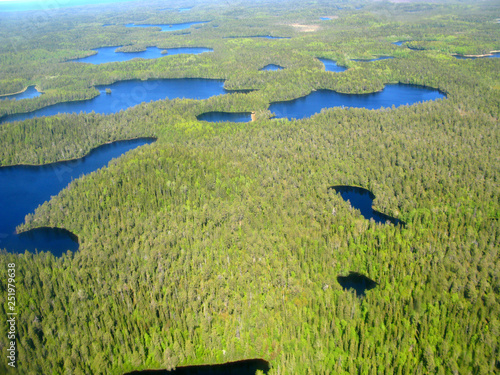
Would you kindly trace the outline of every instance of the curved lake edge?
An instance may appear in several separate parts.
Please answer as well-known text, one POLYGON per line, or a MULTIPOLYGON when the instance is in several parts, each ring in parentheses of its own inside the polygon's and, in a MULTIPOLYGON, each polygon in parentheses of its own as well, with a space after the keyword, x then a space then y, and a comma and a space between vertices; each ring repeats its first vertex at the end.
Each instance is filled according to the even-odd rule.
MULTIPOLYGON (((98 92, 91 97, 79 99, 58 101, 54 103, 36 108, 30 111, 7 113, 0 115, 0 125, 8 123, 12 123, 25 120, 27 119, 9 120, 9 117, 13 116, 28 115, 41 110, 63 104, 67 104, 78 103, 92 100, 98 98, 103 94, 99 90, 104 90, 115 84, 132 83, 135 81, 142 84, 155 83, 155 81, 168 81, 193 80, 214 81, 223 82, 222 88, 225 92, 216 95, 222 95, 236 93, 245 93, 257 90, 253 89, 247 90, 229 89, 224 87, 227 80, 222 78, 202 78, 198 77, 164 78, 151 77, 146 79, 135 78, 111 81, 113 82, 95 84, 95 85, 87 89, 93 89, 98 92)), ((154 102, 167 99, 171 100, 178 99, 190 99, 192 98, 187 98, 169 97, 168 96, 157 100, 153 100, 154 102)), ((122 110, 127 110, 142 103, 150 103, 152 100, 134 104, 122 110)), ((83 111, 78 112, 60 112, 57 114, 78 114, 83 111)), ((121 111, 109 113, 94 112, 97 114, 104 115, 115 114, 121 111)), ((35 116, 30 118, 38 118, 54 116, 55 115, 49 115, 35 116)), ((207 100, 205 99, 193 99, 194 100, 207 100)), ((82 112, 86 114, 91 112, 82 112)))
POLYGON ((490 51, 491 52, 487 54, 473 55, 469 55, 453 54, 451 55, 457 58, 461 58, 465 59, 470 58, 470 59, 486 57, 490 57, 500 53, 500 50, 494 50, 490 51))
MULTIPOLYGON (((26 86, 23 90, 13 93, 5 94, 0 94, 0 98, 9 99, 7 97, 21 94, 27 91, 30 87, 34 87, 34 88, 40 95, 35 96, 37 97, 44 93, 38 85, 28 85, 30 86, 26 86)), ((19 100, 21 100, 20 98, 19 100)), ((1 120, 1 116, 0 118, 1 120)), ((0 99, 1 100, 3 99, 0 99)))
POLYGON ((172 370, 160 369, 155 369, 137 370, 125 373, 122 375, 141 375, 145 374, 158 375, 167 375, 171 374, 173 375, 204 374, 208 375, 213 374, 223 374, 228 375, 232 374, 245 375, 254 375, 259 370, 266 374, 268 373, 271 368, 270 362, 260 358, 255 359, 249 359, 227 362, 219 364, 208 364, 185 366, 179 366, 172 370))
MULTIPOLYGON (((298 120, 310 118, 321 113, 322 110, 329 110, 335 108, 344 108, 349 109, 353 108, 369 110, 386 110, 405 106, 409 106, 426 102, 447 99, 447 94, 438 88, 422 85, 398 82, 385 83, 382 89, 370 92, 356 93, 348 93, 337 91, 333 89, 318 88, 312 89, 307 93, 301 96, 274 102, 270 102, 268 108, 272 113, 278 106, 278 114, 275 113, 271 118, 275 119, 282 118, 286 118, 289 120, 298 120), (348 100, 355 99, 356 97, 366 99, 375 94, 384 94, 384 90, 390 87, 389 91, 395 89, 406 90, 407 95, 411 89, 426 90, 430 93, 438 94, 443 97, 439 97, 425 100, 420 100, 404 103, 394 103, 394 99, 386 105, 377 105, 370 109, 366 102, 362 105, 353 105, 340 103, 332 105, 326 105, 320 108, 315 112, 309 112, 301 117, 294 117, 292 111, 284 110, 287 115, 284 115, 279 112, 280 106, 288 106, 292 107, 301 101, 307 101, 310 95, 320 95, 324 94, 333 96, 337 95, 348 100)), ((402 97, 399 94, 398 98, 402 97)), ((308 108, 311 107, 311 102, 308 108)))
POLYGON ((38 167, 55 166, 58 164, 77 161, 91 155, 93 152, 97 151, 101 147, 115 143, 125 142, 138 140, 151 141, 150 145, 154 143, 159 139, 156 137, 134 137, 132 138, 120 139, 103 143, 91 148, 87 153, 81 156, 68 159, 64 159, 46 163, 44 164, 31 164, 27 163, 13 164, 8 165, 0 166, 0 169, 8 168, 21 167, 38 167))
POLYGON ((255 112, 238 112, 216 111, 210 111, 208 112, 204 112, 196 116, 197 121, 203 121, 213 123, 227 122, 246 123, 254 121, 255 116, 255 112))
MULTIPOLYGON (((363 187, 355 185, 334 185, 328 187, 328 190, 334 189, 338 194, 340 194, 340 190, 345 189, 349 189, 360 190, 364 192, 369 194, 370 198, 372 199, 372 203, 371 208, 374 214, 378 215, 386 221, 390 222, 394 225, 400 225, 403 229, 407 224, 401 220, 381 212, 373 208, 373 202, 376 198, 375 194, 369 190, 363 187)), ((368 221, 372 219, 367 218, 363 215, 368 221)), ((351 207, 356 209, 351 203, 351 207)))
POLYGON ((0 168, 0 177, 5 183, 1 187, 0 205, 5 208, 6 216, 0 216, 0 249, 5 249, 8 253, 42 252, 40 251, 50 252, 58 258, 68 250, 75 252, 79 250, 79 238, 76 242, 72 236, 77 235, 65 228, 53 227, 43 222, 39 223, 27 219, 27 215, 33 216, 40 206, 59 194, 74 181, 82 177, 110 166, 110 162, 115 161, 127 153, 145 145, 151 145, 156 139, 149 136, 127 140, 109 142, 94 148, 85 157, 42 165, 26 165, 8 166, 0 168), (18 184, 23 181, 28 183, 30 187, 17 188, 18 184))

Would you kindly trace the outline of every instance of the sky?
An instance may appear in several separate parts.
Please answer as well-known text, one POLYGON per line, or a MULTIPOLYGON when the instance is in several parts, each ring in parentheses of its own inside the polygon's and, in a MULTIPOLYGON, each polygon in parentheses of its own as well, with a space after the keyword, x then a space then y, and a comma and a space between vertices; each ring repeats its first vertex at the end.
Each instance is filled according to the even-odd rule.
POLYGON ((0 0, 0 12, 5 11, 16 11, 37 10, 41 10, 54 9, 73 6, 78 6, 90 4, 112 3, 117 2, 130 1, 132 0, 0 0))

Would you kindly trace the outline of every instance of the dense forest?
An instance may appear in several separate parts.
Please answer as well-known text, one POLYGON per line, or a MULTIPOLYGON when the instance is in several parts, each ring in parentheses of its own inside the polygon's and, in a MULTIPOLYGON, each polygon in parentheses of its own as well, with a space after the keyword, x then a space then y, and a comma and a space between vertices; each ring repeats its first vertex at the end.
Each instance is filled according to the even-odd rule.
MULTIPOLYGON (((230 93, 202 100, 172 98, 138 105, 114 114, 81 113, 56 115, 0 124, 0 167, 24 164, 45 164, 82 157, 101 144, 124 139, 155 136, 156 142, 131 151, 97 171, 75 180, 19 223, 18 232, 40 227, 62 227, 79 236, 79 250, 56 257, 49 252, 13 254, 4 248, 0 253, 0 317, 8 321, 8 265, 16 265, 17 368, 11 369, 4 357, 0 362, 0 374, 122 374, 141 369, 163 369, 262 358, 270 363, 269 374, 500 374, 500 58, 457 59, 454 55, 481 55, 500 49, 500 5, 494 1, 448 1, 399 3, 358 1, 227 1, 195 0, 186 3, 178 1, 130 2, 0 15, 0 72, 0 94, 16 93, 33 84, 44 94, 34 99, 0 100, 0 116, 31 111, 56 103, 92 98, 99 93, 94 87, 124 80, 189 77, 223 79, 230 93), (274 118, 269 103, 302 97, 314 90, 329 89, 344 93, 372 93, 394 82, 438 88, 447 98, 395 108, 375 110, 335 107, 301 120, 274 118), (177 55, 96 65, 68 61, 94 53, 93 48, 122 45, 128 51, 148 48, 207 47, 214 51, 198 55, 177 55), (379 224, 364 218, 330 187, 337 185, 361 186, 375 194, 374 209, 403 221, 405 225, 379 224), (378 283, 362 297, 342 288, 337 279, 351 272, 363 274, 378 283), (197 121, 197 116, 210 111, 254 112, 253 122, 243 123, 197 121), (125 24, 169 24, 209 21, 181 31, 163 32, 156 28, 129 27, 125 24), (318 58, 329 58, 348 69, 341 73, 326 72, 318 58), (281 65, 281 71, 259 71, 268 64, 281 65), (370 62, 355 61, 379 56, 395 58, 370 62), (284 39, 256 38, 271 35, 284 39)), ((4 354, 9 347, 8 323, 0 324, 0 348, 4 354)))

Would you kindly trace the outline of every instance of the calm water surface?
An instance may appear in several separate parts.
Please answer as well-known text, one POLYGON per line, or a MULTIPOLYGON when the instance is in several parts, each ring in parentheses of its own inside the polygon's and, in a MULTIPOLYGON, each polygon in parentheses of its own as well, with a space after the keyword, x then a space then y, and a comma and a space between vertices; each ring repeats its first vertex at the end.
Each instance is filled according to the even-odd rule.
POLYGON ((214 122, 247 122, 251 121, 251 113, 247 112, 229 113, 231 112, 207 112, 197 116, 197 119, 201 121, 214 122))
POLYGON ((43 228, 16 235, 15 228, 24 222, 25 215, 34 212, 37 207, 57 194, 73 180, 107 165, 110 160, 118 157, 130 150, 143 145, 153 143, 154 139, 137 139, 139 140, 121 141, 112 143, 97 148, 83 158, 72 161, 56 163, 43 166, 17 166, 0 168, 0 206, 2 210, 0 217, 0 249, 6 248, 9 252, 39 251, 51 251, 54 255, 59 256, 68 249, 74 251, 78 249, 78 244, 72 234, 62 229, 51 229, 43 228))
POLYGON ((331 188, 340 193, 341 197, 347 202, 349 202, 352 207, 359 210, 362 216, 368 220, 372 219, 379 224, 384 224, 388 221, 395 225, 399 224, 404 225, 404 223, 399 220, 372 209, 373 201, 375 199, 375 195, 368 190, 363 188, 350 186, 335 186, 331 188))
POLYGON ((17 100, 34 98, 40 96, 42 93, 36 90, 34 86, 29 86, 25 91, 20 93, 3 96, 0 96, 0 100, 11 99, 15 99, 17 100))
POLYGON ((371 109, 390 108, 393 106, 409 105, 430 100, 445 98, 445 95, 437 90, 418 86, 399 84, 394 85, 386 85, 382 91, 369 94, 344 94, 329 90, 317 90, 304 97, 288 101, 271 103, 269 110, 275 114, 277 118, 302 119, 313 115, 320 112, 323 108, 342 107, 350 107, 371 109))
POLYGON ((372 62, 376 61, 389 59, 393 59, 395 57, 389 56, 380 56, 380 57, 372 59, 352 59, 352 61, 359 62, 372 62))
POLYGON ((128 61, 136 58, 151 59, 180 54, 198 54, 206 52, 213 52, 212 49, 200 47, 187 47, 179 48, 161 49, 157 47, 147 47, 145 51, 135 52, 115 52, 115 50, 121 46, 115 46, 111 47, 105 47, 93 49, 98 53, 87 57, 71 60, 70 61, 74 62, 89 63, 97 65, 112 62, 119 62, 128 61), (162 51, 168 52, 162 54, 162 51))
POLYGON ((347 70, 347 68, 340 66, 338 66, 336 62, 330 59, 318 58, 324 65, 325 67, 325 71, 334 72, 342 72, 346 70, 347 70))
POLYGON ((97 113, 106 114, 115 113, 144 102, 154 101, 167 98, 171 99, 176 98, 206 99, 212 96, 228 93, 223 87, 225 81, 219 80, 186 78, 184 79, 163 79, 142 81, 138 80, 121 81, 110 85, 96 86, 101 95, 89 100, 60 103, 27 113, 4 116, 0 122, 9 122, 37 117, 54 115, 60 113, 89 113, 93 111, 97 113), (107 88, 111 89, 111 94, 106 94, 105 89, 107 88))
POLYGON ((273 64, 269 64, 267 65, 261 69, 259 70, 264 71, 276 71, 285 69, 281 66, 273 64))
POLYGON ((139 24, 137 25, 133 23, 125 25, 127 27, 160 27, 162 32, 175 31, 187 29, 194 25, 195 25, 207 23, 210 21, 201 21, 197 22, 192 22, 173 24, 139 24))
POLYGON ((486 56, 470 57, 458 55, 453 55, 455 58, 460 59, 469 59, 486 58, 500 58, 500 53, 494 53, 494 54, 486 56))

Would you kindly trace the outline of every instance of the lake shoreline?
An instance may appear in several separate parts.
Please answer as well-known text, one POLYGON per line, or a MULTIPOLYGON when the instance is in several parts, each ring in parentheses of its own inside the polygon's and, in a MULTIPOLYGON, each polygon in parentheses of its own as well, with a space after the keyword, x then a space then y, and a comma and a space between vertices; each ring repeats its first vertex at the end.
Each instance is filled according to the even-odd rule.
POLYGON ((89 155, 95 150, 103 146, 117 142, 124 142, 138 140, 152 140, 154 144, 159 138, 153 137, 133 137, 135 138, 122 139, 106 142, 90 149, 87 153, 79 157, 68 159, 64 159, 53 162, 42 164, 12 164, 8 165, 0 166, 0 169, 4 168, 19 167, 44 167, 58 164, 68 162, 76 161, 80 159, 84 158, 89 155))

